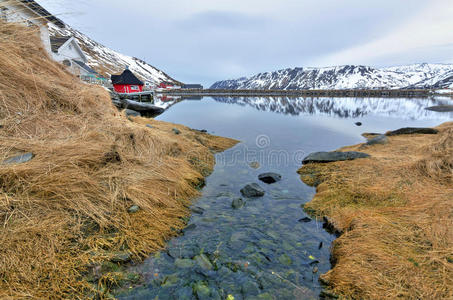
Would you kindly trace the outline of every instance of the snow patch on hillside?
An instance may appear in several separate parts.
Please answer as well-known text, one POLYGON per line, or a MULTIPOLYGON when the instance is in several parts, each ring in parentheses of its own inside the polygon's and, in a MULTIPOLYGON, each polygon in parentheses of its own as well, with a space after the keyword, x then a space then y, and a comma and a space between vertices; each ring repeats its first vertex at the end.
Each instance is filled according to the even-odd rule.
POLYGON ((52 36, 60 35, 61 36, 74 36, 87 57, 88 60, 87 65, 88 65, 100 73, 108 77, 113 74, 119 74, 127 67, 141 79, 155 85, 165 81, 176 83, 178 82, 160 70, 137 58, 125 55, 111 49, 93 40, 79 31, 72 28, 68 25, 63 29, 49 23, 49 31, 52 36))

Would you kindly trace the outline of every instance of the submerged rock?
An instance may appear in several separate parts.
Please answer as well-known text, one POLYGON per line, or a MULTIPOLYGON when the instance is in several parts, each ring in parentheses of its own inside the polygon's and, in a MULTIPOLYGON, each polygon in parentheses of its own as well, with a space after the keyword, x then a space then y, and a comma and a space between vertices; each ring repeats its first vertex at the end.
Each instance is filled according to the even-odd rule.
POLYGON ((403 128, 393 131, 387 132, 386 135, 389 136, 401 135, 408 134, 437 134, 439 131, 437 129, 429 128, 421 128, 409 127, 405 127, 407 128, 403 128))
POLYGON ((196 206, 194 207, 193 207, 190 209, 192 213, 199 214, 200 214, 200 215, 204 213, 204 209, 196 206))
POLYGON ((256 162, 251 162, 249 165, 251 168, 256 169, 260 168, 260 163, 255 161, 256 162))
POLYGON ((362 122, 356 122, 355 125, 358 126, 362 126, 362 122))
POLYGON ((33 159, 34 155, 33 153, 26 153, 24 154, 18 155, 7 159, 2 162, 3 165, 10 164, 18 164, 25 163, 33 159))
POLYGON ((250 198, 259 197, 260 197, 264 196, 265 192, 259 185, 255 183, 250 183, 252 184, 247 184, 245 187, 240 190, 243 196, 250 198))
POLYGON ((177 266, 179 268, 192 268, 194 265, 195 264, 193 260, 191 259, 182 259, 178 258, 176 259, 175 260, 175 266, 177 266))
POLYGON ((437 112, 453 112, 453 105, 441 105, 437 106, 434 106, 426 108, 424 109, 437 112))
POLYGON ((185 233, 189 231, 194 230, 196 228, 196 224, 191 224, 189 225, 182 230, 183 233, 185 233))
POLYGON ((317 152, 309 154, 308 156, 304 158, 302 162, 303 164, 314 163, 326 163, 330 162, 343 161, 352 160, 360 158, 366 158, 370 157, 370 155, 365 153, 352 151, 350 152, 317 152))
POLYGON ((243 199, 241 198, 237 198, 233 200, 231 204, 234 209, 238 209, 244 206, 245 203, 243 199))
POLYGON ((195 256, 194 259, 201 268, 205 270, 212 270, 213 268, 213 266, 210 261, 205 254, 202 254, 195 256))
POLYGON ((137 117, 135 116, 140 116, 142 115, 138 112, 130 109, 127 109, 125 110, 126 116, 130 116, 137 117))
POLYGON ((368 140, 366 144, 369 145, 383 144, 387 144, 388 142, 388 137, 385 135, 379 135, 375 137, 368 140))
POLYGON ((261 174, 258 176, 259 180, 260 180, 268 184, 271 184, 280 181, 282 177, 281 175, 276 173, 275 173, 270 172, 261 174))

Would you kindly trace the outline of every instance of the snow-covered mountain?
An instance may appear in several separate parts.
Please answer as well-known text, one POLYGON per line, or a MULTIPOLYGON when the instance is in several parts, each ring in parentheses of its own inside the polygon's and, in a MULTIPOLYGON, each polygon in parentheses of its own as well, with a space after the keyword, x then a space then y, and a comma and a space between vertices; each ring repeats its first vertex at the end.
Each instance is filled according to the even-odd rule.
POLYGON ((122 54, 107 47, 93 40, 79 31, 74 29, 68 25, 63 29, 49 23, 49 29, 51 36, 74 36, 77 41, 84 52, 88 59, 87 65, 88 65, 101 74, 108 77, 113 74, 119 74, 128 66, 130 70, 140 78, 153 84, 157 84, 165 81, 168 82, 179 83, 164 72, 154 67, 142 60, 122 54))
POLYGON ((321 68, 301 68, 285 69, 273 72, 260 73, 249 78, 244 77, 234 80, 227 80, 214 83, 211 87, 213 89, 281 89, 285 90, 306 89, 379 89, 424 88, 453 88, 453 64, 428 64, 427 63, 404 66, 381 68, 375 68, 367 66, 360 66, 350 65, 321 68))

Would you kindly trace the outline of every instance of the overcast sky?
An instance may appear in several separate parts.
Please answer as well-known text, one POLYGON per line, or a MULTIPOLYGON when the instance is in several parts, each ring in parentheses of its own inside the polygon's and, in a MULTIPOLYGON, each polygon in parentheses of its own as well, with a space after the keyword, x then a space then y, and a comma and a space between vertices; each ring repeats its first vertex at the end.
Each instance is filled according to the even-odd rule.
POLYGON ((201 83, 209 87, 214 81, 253 75, 259 72, 276 70, 291 67, 317 67, 347 64, 362 64, 376 66, 400 65, 420 62, 439 63, 453 63, 453 0, 447 0, 167 0, 163 1, 151 0, 38 0, 38 2, 67 23, 104 45, 128 55, 144 59, 152 65, 161 69, 176 79, 188 83, 201 83))

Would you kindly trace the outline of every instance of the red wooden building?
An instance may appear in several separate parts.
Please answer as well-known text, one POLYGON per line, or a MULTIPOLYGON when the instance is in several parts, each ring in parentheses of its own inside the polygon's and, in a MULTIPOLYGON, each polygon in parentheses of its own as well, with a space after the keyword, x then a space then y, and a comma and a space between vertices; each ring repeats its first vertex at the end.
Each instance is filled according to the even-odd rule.
POLYGON ((112 83, 115 91, 119 93, 132 93, 141 92, 143 91, 144 83, 137 78, 129 69, 127 69, 120 75, 112 75, 111 78, 112 83))

